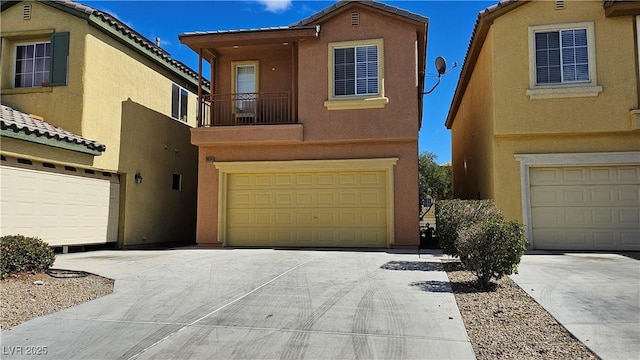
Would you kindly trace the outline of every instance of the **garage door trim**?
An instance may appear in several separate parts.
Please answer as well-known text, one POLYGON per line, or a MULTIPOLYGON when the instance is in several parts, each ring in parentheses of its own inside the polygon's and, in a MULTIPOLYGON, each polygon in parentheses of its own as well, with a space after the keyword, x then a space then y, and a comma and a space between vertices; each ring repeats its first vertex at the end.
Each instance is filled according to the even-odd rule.
POLYGON ((521 188, 522 218, 526 236, 529 242, 529 248, 535 248, 532 226, 531 213, 532 211, 530 191, 530 168, 535 167, 546 167, 550 166, 559 167, 582 166, 611 166, 640 165, 640 152, 635 151, 633 152, 610 152, 588 153, 560 153, 538 154, 515 154, 515 158, 520 164, 521 188))
POLYGON ((227 214, 226 210, 228 206, 226 192, 229 174, 258 173, 309 172, 350 170, 348 171, 384 171, 386 175, 386 195, 388 200, 386 213, 387 233, 387 241, 389 245, 394 244, 394 236, 395 232, 394 223, 394 175, 393 168, 399 158, 376 158, 374 159, 352 159, 330 160, 308 160, 274 161, 225 162, 214 162, 214 166, 219 170, 218 183, 218 213, 219 217, 218 228, 218 239, 222 239, 222 245, 227 247, 227 214))

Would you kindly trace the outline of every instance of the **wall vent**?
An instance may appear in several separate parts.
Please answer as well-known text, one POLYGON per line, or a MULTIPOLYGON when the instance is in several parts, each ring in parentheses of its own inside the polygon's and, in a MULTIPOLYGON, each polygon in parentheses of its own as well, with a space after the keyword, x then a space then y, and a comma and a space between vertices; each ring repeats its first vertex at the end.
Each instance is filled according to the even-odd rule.
POLYGON ((565 9, 565 1, 563 0, 556 0, 555 3, 555 8, 556 10, 560 10, 565 9))
POLYGON ((31 15, 32 5, 30 4, 28 4, 23 6, 23 20, 29 20, 31 19, 31 15))
POLYGON ((360 16, 359 18, 359 13, 352 13, 351 16, 351 25, 354 26, 358 26, 359 24, 360 16))

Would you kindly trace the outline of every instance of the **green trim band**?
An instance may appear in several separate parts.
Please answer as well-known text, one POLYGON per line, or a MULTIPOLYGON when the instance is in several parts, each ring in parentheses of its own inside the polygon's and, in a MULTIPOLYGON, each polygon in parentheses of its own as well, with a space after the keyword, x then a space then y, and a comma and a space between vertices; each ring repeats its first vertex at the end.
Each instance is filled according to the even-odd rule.
POLYGON ((63 149, 92 155, 99 156, 103 153, 97 150, 92 150, 83 145, 77 144, 67 143, 62 141, 49 138, 40 137, 34 134, 32 135, 28 135, 22 132, 15 132, 11 130, 2 129, 0 132, 0 136, 12 138, 29 142, 41 144, 49 146, 63 149))

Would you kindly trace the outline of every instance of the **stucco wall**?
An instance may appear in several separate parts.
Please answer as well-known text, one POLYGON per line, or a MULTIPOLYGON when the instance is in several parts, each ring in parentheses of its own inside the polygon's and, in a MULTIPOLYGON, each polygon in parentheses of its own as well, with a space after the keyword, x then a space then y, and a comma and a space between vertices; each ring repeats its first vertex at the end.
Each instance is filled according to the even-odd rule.
POLYGON ((321 31, 318 41, 300 43, 299 51, 299 122, 305 125, 305 138, 309 141, 320 141, 344 139, 381 138, 417 138, 419 128, 418 99, 417 88, 416 29, 412 25, 360 8, 360 26, 351 26, 350 11, 341 14, 321 24, 321 31), (328 98, 328 43, 333 42, 376 39, 384 37, 384 84, 385 96, 389 98, 389 102, 384 109, 343 110, 330 111, 323 105, 328 98))
POLYGON ((84 99, 83 95, 84 69, 84 34, 88 26, 85 21, 37 2, 29 2, 32 6, 32 16, 30 20, 23 20, 22 15, 23 5, 18 4, 2 12, 1 18, 2 40, 2 53, 0 67, 1 71, 2 101, 11 107, 27 113, 34 114, 44 117, 46 121, 58 127, 78 134, 82 133, 81 121, 83 114, 84 99), (54 32, 70 32, 69 49, 68 85, 44 88, 18 89, 13 89, 15 72, 15 45, 23 42, 50 41, 50 34, 26 38, 22 35, 16 38, 6 38, 7 33, 29 32, 39 30, 50 30, 54 32))
MULTIPOLYGON (((490 190, 485 197, 494 199, 508 218, 522 221, 520 166, 513 154, 526 153, 552 153, 637 151, 640 147, 640 138, 630 125, 629 110, 637 107, 638 90, 636 81, 633 16, 605 18, 601 1, 567 1, 565 10, 554 10, 554 2, 534 1, 505 14, 494 21, 453 125, 454 190, 476 186, 486 174, 476 166, 484 161, 473 164, 473 172, 467 160, 468 174, 464 175, 464 160, 461 149, 472 149, 477 157, 490 156, 493 160, 489 185, 490 190), (604 90, 596 96, 543 99, 532 99, 525 94, 529 87, 529 26, 583 22, 594 22, 597 78, 597 84, 604 90), (480 137, 468 136, 474 125, 464 120, 465 104, 469 105, 465 111, 485 113, 493 123, 493 130, 480 137), (486 66, 492 67, 492 82, 478 76, 487 71, 486 66), (492 61, 487 63, 482 58, 491 52, 492 61), (491 91, 494 95, 492 99, 485 98, 491 91), (486 114, 486 108, 491 106, 494 110, 486 114)), ((471 193, 464 191, 455 195, 472 198, 471 193)))
POLYGON ((33 1, 32 20, 22 20, 22 4, 17 4, 2 13, 2 31, 28 31, 42 29, 70 32, 69 70, 68 85, 50 88, 5 90, 5 86, 12 87, 14 43, 3 41, 2 70, 3 102, 25 112, 43 116, 47 122, 106 145, 106 151, 84 166, 120 173, 121 182, 119 245, 182 241, 192 243, 195 236, 195 225, 197 150, 190 142, 190 128, 196 125, 196 94, 189 92, 187 124, 171 118, 172 82, 196 92, 193 86, 163 67, 73 15, 33 1), (171 189, 173 172, 183 175, 183 188, 179 192, 171 189), (143 184, 135 186, 133 178, 137 170, 143 174, 143 184))
POLYGON ((259 60, 259 92, 269 92, 292 91, 291 85, 292 69, 291 60, 292 44, 284 45, 279 44, 277 45, 267 45, 247 47, 242 47, 221 52, 216 60, 214 82, 215 80, 215 93, 226 94, 232 93, 231 74, 233 61, 259 60))
POLYGON ((544 1, 535 1, 512 11, 494 21, 492 28, 495 38, 494 68, 495 72, 495 133, 499 135, 508 134, 577 133, 623 131, 629 130, 629 109, 637 107, 637 90, 635 80, 635 62, 633 18, 629 16, 606 18, 601 1, 567 1, 565 10, 554 10, 554 2, 544 1), (603 91, 596 97, 585 97, 531 100, 524 94, 529 85, 529 60, 528 27, 532 25, 556 24, 582 22, 594 21, 597 76, 597 85, 603 86, 603 91))
POLYGON ((283 145, 236 146, 231 145, 220 147, 200 147, 199 152, 197 241, 201 245, 217 245, 218 217, 218 172, 212 162, 206 162, 207 157, 211 157, 217 161, 263 161, 340 159, 383 158, 398 157, 399 160, 394 169, 395 197, 395 246, 415 245, 419 242, 418 223, 417 178, 418 174, 417 161, 417 144, 410 142, 401 143, 374 143, 283 145))
POLYGON ((121 192, 125 195, 121 202, 124 213, 121 219, 125 222, 122 231, 122 245, 148 244, 170 242, 195 243, 195 233, 197 174, 197 148, 190 144, 189 133, 184 131, 184 125, 158 112, 130 100, 122 102, 120 106, 122 112, 120 168, 127 171, 121 175, 121 192), (172 178, 174 173, 182 175, 182 189, 172 191, 172 178), (134 177, 138 171, 142 176, 142 183, 136 185, 134 177))
POLYGON ((494 77, 493 60, 493 33, 490 29, 471 77, 452 127, 452 138, 453 190, 455 198, 474 199, 478 198, 487 199, 493 197, 493 146, 492 142, 493 130, 494 102, 493 82, 494 77))

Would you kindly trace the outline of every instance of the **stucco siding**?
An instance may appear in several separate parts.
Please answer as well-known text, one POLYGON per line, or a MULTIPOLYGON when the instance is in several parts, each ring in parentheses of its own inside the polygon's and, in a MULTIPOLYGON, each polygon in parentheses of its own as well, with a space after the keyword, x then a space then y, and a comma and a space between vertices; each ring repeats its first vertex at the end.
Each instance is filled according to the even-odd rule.
POLYGON ((342 140, 376 138, 412 138, 417 140, 419 125, 417 83, 415 72, 416 66, 416 29, 409 24, 373 12, 359 7, 360 25, 352 26, 350 20, 350 12, 342 13, 322 23, 319 41, 301 43, 299 49, 299 122, 304 124, 305 138, 310 141, 342 140), (328 98, 328 45, 333 42, 380 39, 384 39, 384 56, 378 55, 384 62, 384 95, 389 98, 389 102, 384 109, 329 110, 323 105, 328 98))
POLYGON ((509 134, 567 134, 622 131, 629 131, 629 109, 637 107, 637 82, 631 80, 635 77, 634 30, 632 17, 622 17, 606 18, 601 1, 567 1, 565 10, 554 10, 554 2, 544 1, 534 1, 496 19, 491 28, 494 34, 496 51, 495 56, 495 133, 500 135, 509 134), (530 99, 526 94, 529 85, 529 58, 528 29, 530 25, 577 23, 593 21, 595 32, 595 46, 597 77, 597 84, 604 90, 596 96, 547 99, 530 99))
POLYGON ((84 34, 88 25, 82 20, 63 12, 37 2, 31 2, 32 8, 32 15, 31 20, 22 20, 22 5, 13 6, 2 12, 1 28, 2 32, 2 63, 0 63, 1 72, 2 102, 14 108, 32 114, 44 117, 46 121, 55 126, 82 135, 82 123, 84 100, 83 96, 84 70, 84 34), (43 34, 39 36, 25 38, 21 33, 32 31, 70 32, 69 49, 68 85, 42 88, 24 88, 14 89, 15 63, 15 44, 43 41, 50 41, 50 34, 43 34), (15 36, 6 37, 8 33, 15 36))
POLYGON ((197 148, 190 144, 190 135, 183 124, 147 107, 130 100, 122 102, 119 107, 122 115, 120 140, 121 146, 119 165, 121 172, 121 187, 124 198, 121 202, 125 210, 121 217, 125 223, 122 236, 122 245, 150 244, 172 242, 193 243, 195 239, 197 172, 197 148), (181 178, 180 190, 172 190, 173 174, 179 174, 181 178), (140 184, 135 183, 135 173, 140 173, 143 178, 140 184))
POLYGON ((124 246, 171 242, 191 243, 195 240, 197 148, 190 143, 190 129, 196 126, 197 98, 195 86, 163 65, 143 55, 133 43, 125 44, 99 29, 99 19, 87 20, 38 2, 32 2, 32 20, 22 20, 22 5, 18 4, 2 12, 2 101, 24 112, 39 115, 51 124, 106 145, 106 151, 99 156, 91 157, 73 155, 53 149, 49 153, 42 147, 8 141, 7 151, 23 156, 117 173, 120 178, 119 246, 124 246), (15 56, 15 44, 22 39, 19 32, 40 31, 38 36, 28 39, 48 41, 50 32, 68 31, 70 35, 67 85, 50 87, 12 89, 13 71, 15 56), (173 83, 188 90, 187 123, 172 118, 172 87, 173 83), (173 174, 181 176, 179 189, 174 190, 173 174), (142 183, 136 185, 134 178, 136 173, 142 174, 142 183), (93 26, 87 22, 98 21, 93 26), (4 41, 8 30, 10 37, 4 41))
POLYGON ((416 209, 418 209, 417 189, 417 144, 410 142, 396 143, 392 142, 386 143, 381 142, 374 145, 370 143, 335 144, 329 145, 318 144, 269 146, 243 146, 199 147, 199 179, 197 233, 197 237, 199 245, 220 245, 217 238, 219 218, 217 193, 219 184, 218 171, 213 164, 213 160, 217 162, 248 161, 327 160, 358 159, 387 158, 400 158, 394 168, 394 192, 395 246, 415 245, 418 238, 418 217, 416 209))
POLYGON ((461 104, 455 117, 452 129, 453 188, 454 196, 467 199, 485 198, 493 198, 493 167, 494 161, 493 157, 494 97, 494 80, 493 57, 494 53, 493 40, 493 32, 489 31, 483 48, 480 54, 461 104))
POLYGON ((292 56, 292 44, 282 45, 276 46, 272 45, 254 46, 247 48, 242 47, 219 53, 215 63, 215 76, 213 77, 215 84, 215 93, 224 94, 232 93, 232 62, 239 61, 259 61, 258 70, 259 78, 258 80, 259 92, 269 92, 292 91, 292 66, 291 62, 292 56))
MULTIPOLYGON (((104 168, 125 170, 118 163, 122 153, 128 150, 120 147, 122 112, 122 104, 126 101, 132 101, 171 119, 172 83, 183 86, 177 79, 172 79, 159 72, 159 68, 137 53, 95 29, 89 28, 89 33, 85 36, 86 52, 84 68, 86 81, 84 85, 84 108, 83 135, 100 141, 107 146, 107 151, 100 157, 96 159, 96 166, 104 168)), ((182 127, 181 131, 188 133, 188 127, 196 125, 196 95, 189 92, 187 113, 188 117, 188 124, 175 120, 182 127)), ((140 142, 148 142, 149 136, 140 136, 140 142)), ((153 123, 146 126, 158 126, 153 123)))

